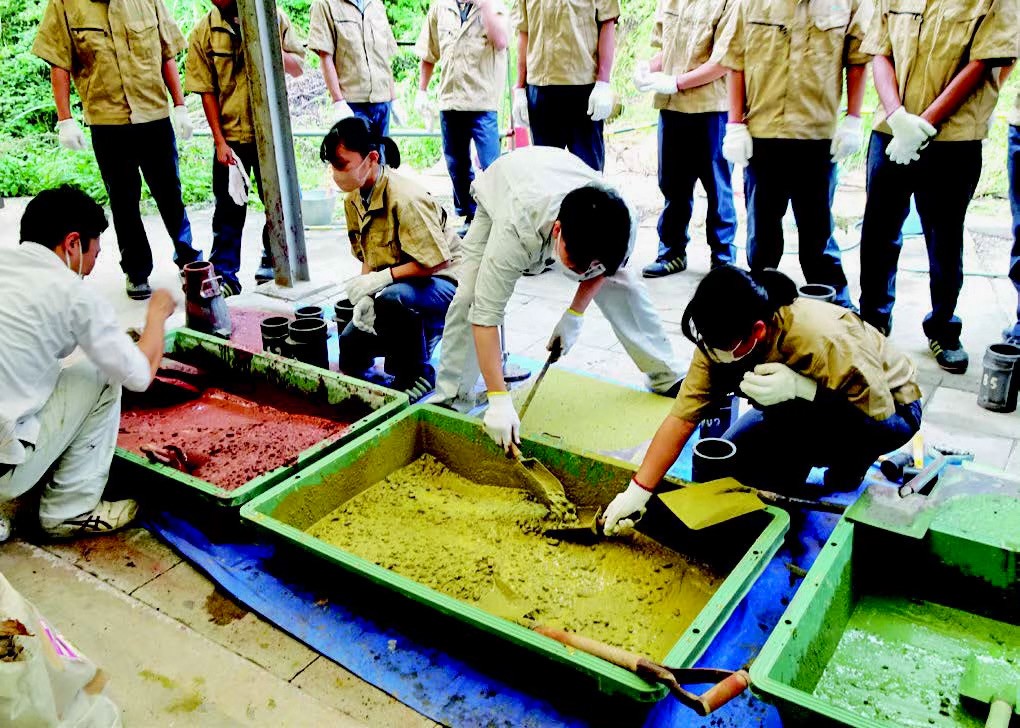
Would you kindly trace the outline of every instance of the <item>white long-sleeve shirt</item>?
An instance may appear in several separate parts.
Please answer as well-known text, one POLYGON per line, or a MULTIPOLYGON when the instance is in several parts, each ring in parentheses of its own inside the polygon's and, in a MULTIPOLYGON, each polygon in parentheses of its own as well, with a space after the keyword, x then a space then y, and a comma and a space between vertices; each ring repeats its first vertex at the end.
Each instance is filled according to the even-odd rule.
POLYGON ((61 368, 61 361, 80 346, 89 358, 114 384, 135 391, 143 391, 150 383, 151 369, 147 358, 118 324, 109 304, 94 289, 87 285, 47 247, 27 242, 0 254, 0 464, 21 464, 25 458, 24 442, 35 444, 39 433, 38 413, 53 393, 61 368))

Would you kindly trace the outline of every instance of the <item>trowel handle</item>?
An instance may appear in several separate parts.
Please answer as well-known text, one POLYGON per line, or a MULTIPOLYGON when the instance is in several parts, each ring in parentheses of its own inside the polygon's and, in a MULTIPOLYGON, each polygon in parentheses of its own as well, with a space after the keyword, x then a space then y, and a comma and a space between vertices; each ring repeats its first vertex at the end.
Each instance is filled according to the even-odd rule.
POLYGON ((750 684, 750 675, 744 670, 737 670, 698 697, 705 712, 700 715, 707 715, 721 707, 742 693, 750 684))
POLYGON ((1012 704, 1002 700, 997 699, 992 702, 987 719, 985 724, 986 728, 1008 728, 1013 710, 1012 704))
POLYGON ((639 663, 645 659, 640 655, 621 648, 606 644, 579 634, 556 628, 539 625, 532 629, 541 634, 564 644, 605 660, 614 664, 637 673, 639 663))

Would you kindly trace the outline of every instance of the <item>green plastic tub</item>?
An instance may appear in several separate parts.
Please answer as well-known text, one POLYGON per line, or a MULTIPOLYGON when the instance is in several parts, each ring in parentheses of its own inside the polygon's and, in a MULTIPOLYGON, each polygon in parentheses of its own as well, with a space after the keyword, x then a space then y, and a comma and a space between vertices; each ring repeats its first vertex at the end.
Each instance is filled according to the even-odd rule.
MULTIPOLYGON (((592 656, 573 650, 516 623, 494 616, 470 603, 458 600, 308 535, 305 530, 346 501, 425 453, 435 456, 454 472, 474 473, 473 464, 484 461, 487 467, 512 467, 499 448, 487 437, 478 420, 431 406, 418 405, 375 428, 308 469, 246 504, 241 510, 242 517, 326 561, 496 637, 515 649, 522 648, 575 671, 602 693, 647 702, 658 700, 667 694, 664 687, 647 682, 628 671, 592 656)), ((790 521, 785 512, 770 508, 700 532, 689 531, 654 500, 640 526, 665 546, 709 565, 725 579, 669 652, 664 662, 673 667, 692 667, 780 546, 790 521)), ((580 507, 605 506, 635 473, 634 467, 624 462, 557 448, 551 441, 525 440, 520 446, 525 456, 536 457, 562 480, 567 496, 580 507)))
POLYGON ((1017 580, 1016 555, 1020 548, 1020 501, 1010 497, 974 494, 943 503, 923 539, 913 539, 845 520, 839 523, 750 670, 754 692, 777 706, 787 725, 822 726, 984 726, 988 706, 961 705, 958 689, 968 661, 972 656, 1001 658, 1020 670, 1020 587, 1017 580))
POLYGON ((266 383, 288 392, 336 407, 338 413, 346 410, 364 414, 352 422, 348 431, 338 438, 321 442, 301 452, 292 463, 263 474, 230 491, 165 465, 151 463, 145 456, 117 447, 114 465, 118 476, 130 481, 137 479, 159 482, 160 486, 180 488, 224 506, 238 506, 312 464, 408 406, 408 399, 405 394, 275 355, 256 354, 233 347, 223 340, 186 329, 177 329, 167 333, 165 351, 169 356, 212 373, 229 373, 232 377, 266 383))

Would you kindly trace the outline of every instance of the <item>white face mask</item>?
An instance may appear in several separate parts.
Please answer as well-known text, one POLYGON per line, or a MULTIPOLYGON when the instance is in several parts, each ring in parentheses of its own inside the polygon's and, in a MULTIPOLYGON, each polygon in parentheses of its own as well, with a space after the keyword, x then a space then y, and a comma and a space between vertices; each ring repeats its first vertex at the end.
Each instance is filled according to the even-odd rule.
POLYGON ((732 364, 745 358, 753 352, 757 344, 757 339, 746 353, 738 357, 733 353, 742 346, 744 342, 742 341, 735 346, 734 349, 727 351, 709 347, 710 358, 722 364, 732 364))
MULTIPOLYGON (((83 279, 83 256, 79 255, 79 262, 78 266, 77 275, 79 279, 83 279)), ((65 249, 64 254, 65 263, 68 269, 72 269, 70 261, 69 255, 65 249)))
POLYGON ((569 279, 576 282, 582 282, 591 280, 605 273, 605 268, 603 264, 597 260, 592 262, 587 270, 583 273, 578 273, 567 266, 560 257, 560 249, 562 245, 561 238, 557 238, 557 240, 553 247, 553 253, 555 262, 561 273, 569 279))

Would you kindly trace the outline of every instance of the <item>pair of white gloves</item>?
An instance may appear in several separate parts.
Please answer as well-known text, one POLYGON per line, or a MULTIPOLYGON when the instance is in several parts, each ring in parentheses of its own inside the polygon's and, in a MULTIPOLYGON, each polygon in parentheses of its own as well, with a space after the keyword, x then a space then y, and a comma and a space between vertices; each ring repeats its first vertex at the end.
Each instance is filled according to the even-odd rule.
MULTIPOLYGON (((859 117, 848 115, 839 124, 830 146, 830 152, 833 163, 842 161, 858 150, 863 144, 862 122, 859 117)), ((722 148, 723 155, 730 163, 740 166, 746 166, 753 154, 753 141, 745 123, 727 123, 722 148)))
POLYGON ((904 107, 900 106, 889 115, 886 120, 893 133, 893 139, 886 148, 886 155, 897 164, 906 165, 919 159, 919 153, 937 133, 936 128, 921 117, 907 112, 904 107))
POLYGON ((639 61, 636 65, 632 81, 637 90, 642 93, 651 92, 659 94, 670 95, 678 93, 678 77, 661 71, 651 72, 649 61, 639 61))
POLYGON ((375 271, 359 275, 345 282, 345 288, 348 298, 354 306, 352 320, 355 327, 367 333, 376 334, 375 327, 376 315, 374 307, 374 295, 395 282, 390 267, 379 271, 375 271))
MULTIPOLYGON (((589 96, 587 114, 595 121, 603 121, 609 117, 613 110, 615 103, 615 96, 609 83, 604 81, 596 81, 594 87, 589 96)), ((525 88, 518 87, 513 89, 512 104, 512 118, 515 125, 526 127, 530 126, 527 93, 525 88)))
MULTIPOLYGON (((60 145, 70 150, 77 151, 85 150, 88 145, 82 129, 73 117, 57 122, 56 129, 60 145)), ((194 129, 187 110, 185 106, 174 106, 173 113, 174 122, 177 129, 177 135, 181 138, 186 140, 192 137, 194 129)))
MULTIPOLYGON (((509 393, 504 391, 489 392, 489 405, 482 422, 488 435, 505 450, 509 451, 511 443, 519 443, 520 420, 509 393)), ((547 351, 559 350, 559 356, 550 358, 552 362, 557 361, 559 357, 567 353, 577 341, 583 325, 583 314, 568 308, 557 324, 547 344, 547 351)))
MULTIPOLYGON (((780 363, 765 363, 757 366, 743 376, 740 386, 742 392, 762 406, 770 406, 797 398, 813 401, 817 393, 817 382, 780 363)), ((652 492, 632 478, 628 487, 614 498, 604 513, 604 531, 611 536, 635 525, 645 513, 652 492)))

